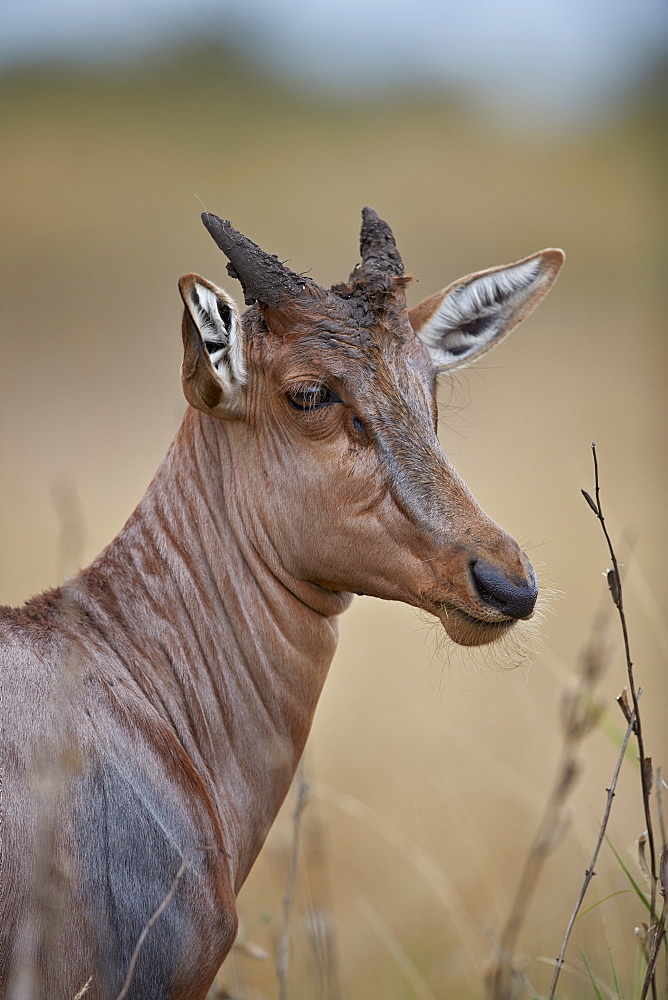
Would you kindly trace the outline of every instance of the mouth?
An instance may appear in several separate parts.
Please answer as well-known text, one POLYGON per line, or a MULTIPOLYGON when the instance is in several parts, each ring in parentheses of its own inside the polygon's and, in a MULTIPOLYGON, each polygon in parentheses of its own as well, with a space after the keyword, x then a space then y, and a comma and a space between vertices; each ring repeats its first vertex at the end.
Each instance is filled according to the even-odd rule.
POLYGON ((440 604, 435 612, 449 637, 459 645, 468 646, 478 646, 492 643, 505 636, 516 623, 516 619, 511 618, 495 621, 479 619, 451 605, 440 604))

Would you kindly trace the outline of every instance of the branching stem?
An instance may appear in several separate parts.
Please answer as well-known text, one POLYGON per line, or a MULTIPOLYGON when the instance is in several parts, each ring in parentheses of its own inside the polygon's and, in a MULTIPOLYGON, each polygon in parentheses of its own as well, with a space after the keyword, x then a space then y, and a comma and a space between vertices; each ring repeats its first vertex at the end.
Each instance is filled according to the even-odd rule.
POLYGON ((623 602, 623 592, 617 557, 605 521, 600 498, 599 472, 596 445, 592 443, 595 480, 595 501, 583 490, 585 498, 598 519, 605 538, 613 568, 608 573, 608 583, 613 601, 617 609, 622 630, 629 688, 631 694, 633 713, 635 718, 634 731, 638 747, 643 805, 649 853, 650 885, 650 923, 655 935, 652 944, 642 996, 646 997, 648 985, 651 985, 653 1000, 656 1000, 655 966, 659 948, 665 933, 665 897, 661 917, 657 918, 656 906, 657 896, 657 862, 651 808, 652 774, 651 759, 646 757, 642 727, 638 704, 638 694, 635 683, 628 631, 623 602))
POLYGON ((576 919, 589 885, 596 872, 595 867, 600 849, 604 838, 611 810, 619 775, 630 737, 635 728, 636 714, 635 708, 631 714, 610 785, 607 791, 607 798, 596 844, 583 881, 579 896, 569 920, 555 968, 551 985, 547 1000, 554 1000, 557 983, 563 965, 566 948, 576 919))
POLYGON ((651 776, 645 764, 646 759, 645 754, 641 720, 638 707, 638 697, 635 684, 628 631, 623 602, 623 593, 618 563, 612 542, 606 526, 600 500, 599 470, 595 442, 592 447, 595 475, 595 491, 598 518, 605 537, 612 563, 616 586, 616 593, 613 592, 613 599, 618 611, 622 629, 629 687, 636 719, 635 730, 641 767, 640 769, 643 800, 650 858, 651 884, 650 888, 651 894, 650 914, 652 920, 656 921, 656 896, 657 880, 655 844, 651 811, 651 776))
POLYGON ((304 776, 302 760, 297 770, 294 783, 296 797, 293 815, 293 835, 292 848, 283 901, 283 913, 277 951, 277 974, 279 982, 279 1000, 287 1000, 288 994, 289 934, 289 924, 297 873, 300 846, 301 822, 303 812, 308 802, 309 792, 309 786, 304 776))

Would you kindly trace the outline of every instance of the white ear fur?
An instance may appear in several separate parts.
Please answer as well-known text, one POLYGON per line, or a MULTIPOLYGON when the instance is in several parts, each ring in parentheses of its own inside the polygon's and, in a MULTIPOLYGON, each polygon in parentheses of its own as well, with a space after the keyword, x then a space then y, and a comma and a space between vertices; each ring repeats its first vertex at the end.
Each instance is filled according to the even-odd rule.
POLYGON ((565 259, 563 251, 556 249, 546 249, 514 263, 475 273, 460 279, 410 312, 411 320, 416 333, 428 347, 439 373, 464 367, 496 345, 535 308, 554 282, 565 259))
POLYGON ((188 274, 179 279, 179 288, 186 309, 184 331, 185 354, 182 375, 187 397, 192 404, 217 416, 240 416, 243 410, 242 398, 247 379, 243 335, 239 315, 233 299, 223 290, 196 274, 188 274))

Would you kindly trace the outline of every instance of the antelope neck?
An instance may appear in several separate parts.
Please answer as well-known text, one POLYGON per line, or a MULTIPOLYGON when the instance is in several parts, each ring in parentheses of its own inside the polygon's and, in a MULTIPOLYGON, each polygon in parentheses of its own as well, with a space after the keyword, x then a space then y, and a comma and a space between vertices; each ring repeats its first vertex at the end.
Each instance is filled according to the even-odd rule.
POLYGON ((244 498, 236 495, 234 476, 224 467, 232 458, 225 435, 212 419, 190 408, 170 449, 140 504, 118 536, 76 582, 80 599, 98 634, 106 636, 127 683, 147 698, 176 735, 207 786, 227 838, 238 887, 246 875, 286 793, 309 732, 315 708, 337 643, 337 613, 347 606, 349 595, 330 593, 290 577, 247 531, 244 519, 244 498))

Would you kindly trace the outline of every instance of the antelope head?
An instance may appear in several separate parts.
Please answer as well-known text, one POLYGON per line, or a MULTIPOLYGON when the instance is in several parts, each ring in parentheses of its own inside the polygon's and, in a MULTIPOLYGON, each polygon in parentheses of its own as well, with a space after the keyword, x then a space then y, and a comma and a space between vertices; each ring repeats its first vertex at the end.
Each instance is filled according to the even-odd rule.
POLYGON ((565 258, 561 250, 547 249, 510 264, 463 277, 409 311, 405 299, 406 276, 390 227, 370 208, 364 208, 361 232, 361 259, 346 282, 327 290, 291 271, 216 216, 204 212, 203 223, 228 259, 227 272, 240 281, 248 309, 241 318, 228 293, 193 273, 182 278, 184 360, 182 370, 184 392, 191 405, 214 418, 234 471, 243 518, 273 573, 283 573, 290 585, 346 597, 355 592, 405 602, 438 616, 451 639, 466 646, 490 643, 533 613, 537 595, 536 577, 527 557, 514 540, 484 513, 441 449, 437 434, 436 379, 471 363, 500 342, 544 298, 565 258))

